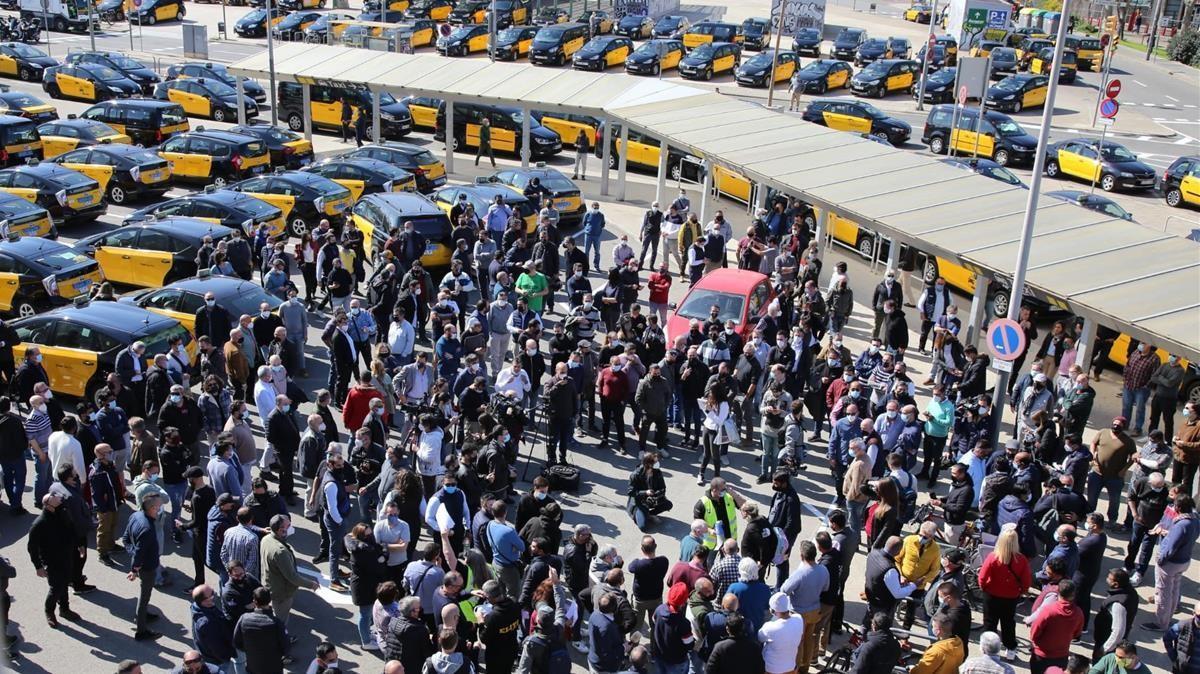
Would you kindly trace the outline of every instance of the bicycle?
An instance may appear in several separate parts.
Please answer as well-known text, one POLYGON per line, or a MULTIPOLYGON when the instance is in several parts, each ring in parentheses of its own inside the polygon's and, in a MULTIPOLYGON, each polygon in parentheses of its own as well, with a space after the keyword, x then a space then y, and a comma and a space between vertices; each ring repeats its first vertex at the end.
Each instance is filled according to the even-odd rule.
MULTIPOLYGON (((819 670, 817 674, 844 674, 849 671, 853 663, 855 653, 862 644, 866 637, 865 630, 859 625, 843 622, 843 628, 848 636, 847 642, 830 653, 827 657, 825 665, 819 670)), ((919 657, 919 652, 915 651, 908 639, 913 636, 920 636, 903 629, 894 627, 890 630, 894 636, 901 640, 901 658, 893 667, 894 674, 906 674, 909 666, 919 657)))

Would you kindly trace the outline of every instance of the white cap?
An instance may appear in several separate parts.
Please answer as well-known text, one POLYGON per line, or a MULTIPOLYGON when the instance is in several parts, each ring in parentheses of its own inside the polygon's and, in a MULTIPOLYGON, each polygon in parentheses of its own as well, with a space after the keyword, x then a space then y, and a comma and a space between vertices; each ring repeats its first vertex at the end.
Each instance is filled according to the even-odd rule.
POLYGON ((789 598, 787 594, 783 592, 776 592, 771 597, 769 603, 770 609, 774 612, 788 612, 792 611, 789 598))

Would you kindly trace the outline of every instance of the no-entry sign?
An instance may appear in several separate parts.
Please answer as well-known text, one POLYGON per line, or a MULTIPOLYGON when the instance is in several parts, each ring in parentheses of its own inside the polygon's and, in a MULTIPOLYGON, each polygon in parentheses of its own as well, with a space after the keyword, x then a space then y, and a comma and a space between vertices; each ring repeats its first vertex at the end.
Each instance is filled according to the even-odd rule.
POLYGON ((1119 79, 1112 79, 1107 84, 1105 90, 1106 96, 1111 99, 1116 99, 1121 90, 1122 86, 1119 79))

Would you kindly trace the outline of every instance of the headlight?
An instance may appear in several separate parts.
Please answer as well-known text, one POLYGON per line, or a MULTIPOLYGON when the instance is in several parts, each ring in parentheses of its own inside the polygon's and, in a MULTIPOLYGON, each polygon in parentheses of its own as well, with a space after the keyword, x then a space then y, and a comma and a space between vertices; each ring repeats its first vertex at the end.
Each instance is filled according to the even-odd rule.
POLYGON ((60 190, 55 193, 56 199, 60 205, 65 206, 67 202, 67 196, 65 190, 60 190))
POLYGON ((389 180, 384 182, 381 189, 385 192, 391 192, 393 187, 393 181, 389 180))
POLYGON ((395 115, 391 113, 385 112, 381 112, 380 115, 381 119, 388 121, 394 121, 397 119, 395 115))
POLYGON ((1119 173, 1119 176, 1123 178, 1133 178, 1133 173, 1123 171, 1119 173))
POLYGON ((140 167, 134 165, 129 172, 132 180, 136 182, 140 179, 140 167))

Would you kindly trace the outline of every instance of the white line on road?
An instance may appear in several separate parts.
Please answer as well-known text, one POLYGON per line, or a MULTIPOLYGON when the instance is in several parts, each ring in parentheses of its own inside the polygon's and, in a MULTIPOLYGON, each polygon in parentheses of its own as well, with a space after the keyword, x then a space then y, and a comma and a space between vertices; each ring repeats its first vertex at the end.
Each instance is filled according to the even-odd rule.
POLYGON ((1181 138, 1173 143, 1176 145, 1186 145, 1192 143, 1197 142, 1197 140, 1193 138, 1188 137, 1184 136, 1186 137, 1181 138))
POLYGON ((1179 100, 1169 95, 1165 95, 1165 98, 1175 102, 1179 102, 1179 100))
POLYGON ((1133 80, 1134 83, 1140 85, 1138 86, 1146 87, 1147 85, 1137 80, 1133 80))
POLYGON ((1151 140, 1152 136, 1141 136, 1136 139, 1139 141, 1147 141, 1151 140))

